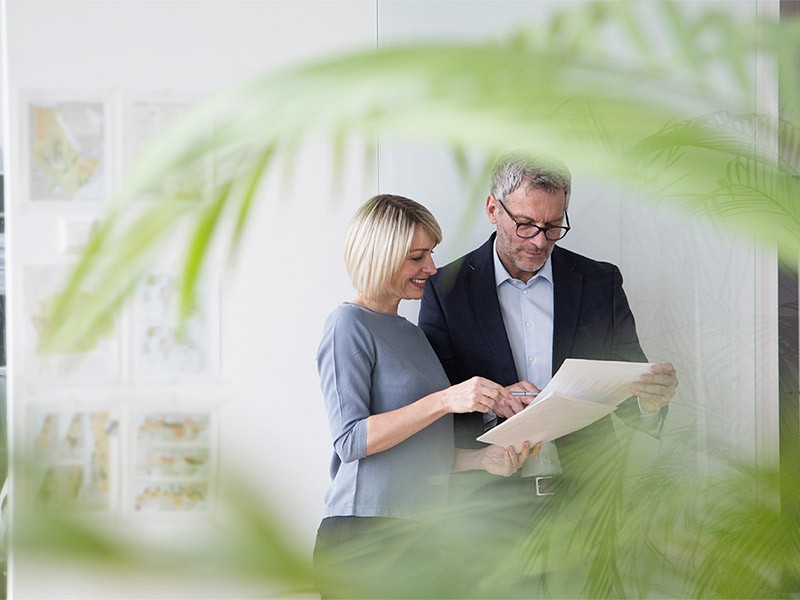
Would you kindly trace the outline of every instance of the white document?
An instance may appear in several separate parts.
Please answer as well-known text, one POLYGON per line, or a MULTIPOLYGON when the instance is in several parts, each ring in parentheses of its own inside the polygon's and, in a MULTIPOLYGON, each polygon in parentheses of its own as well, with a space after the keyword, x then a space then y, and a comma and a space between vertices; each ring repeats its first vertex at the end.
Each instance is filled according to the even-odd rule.
POLYGON ((639 363, 575 359, 566 359, 552 379, 531 404, 519 413, 478 437, 478 441, 504 446, 514 445, 518 451, 526 440, 532 445, 541 442, 551 441, 587 426, 615 410, 618 405, 631 396, 630 384, 638 380, 642 374, 649 373, 653 363, 639 363))

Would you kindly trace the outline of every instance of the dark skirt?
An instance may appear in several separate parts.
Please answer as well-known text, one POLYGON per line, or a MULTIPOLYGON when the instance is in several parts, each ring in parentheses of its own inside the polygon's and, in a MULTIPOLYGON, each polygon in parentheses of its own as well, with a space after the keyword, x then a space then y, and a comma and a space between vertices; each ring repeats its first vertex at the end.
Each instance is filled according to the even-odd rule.
POLYGON ((445 589, 451 587, 442 581, 444 568, 442 550, 429 526, 415 521, 395 518, 342 516, 324 518, 318 529, 314 551, 314 569, 317 588, 323 598, 426 598, 446 596, 445 589))

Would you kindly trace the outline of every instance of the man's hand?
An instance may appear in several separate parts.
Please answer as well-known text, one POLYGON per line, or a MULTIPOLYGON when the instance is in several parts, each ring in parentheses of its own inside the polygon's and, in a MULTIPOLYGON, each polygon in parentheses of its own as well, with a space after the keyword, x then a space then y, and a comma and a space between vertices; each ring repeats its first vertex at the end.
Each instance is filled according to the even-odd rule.
MULTIPOLYGON (((512 396, 509 398, 502 397, 497 399, 495 406, 493 407, 494 413, 501 417, 509 418, 521 411, 529 404, 535 400, 536 396, 531 395, 527 396, 512 396)), ((509 392, 530 392, 537 393, 541 390, 531 382, 524 380, 504 388, 509 392)))
POLYGON ((677 378, 675 369, 671 363, 658 363, 651 366, 651 373, 643 374, 638 381, 631 384, 630 388, 632 392, 638 396, 640 407, 646 412, 655 412, 668 404, 674 395, 679 382, 677 378))

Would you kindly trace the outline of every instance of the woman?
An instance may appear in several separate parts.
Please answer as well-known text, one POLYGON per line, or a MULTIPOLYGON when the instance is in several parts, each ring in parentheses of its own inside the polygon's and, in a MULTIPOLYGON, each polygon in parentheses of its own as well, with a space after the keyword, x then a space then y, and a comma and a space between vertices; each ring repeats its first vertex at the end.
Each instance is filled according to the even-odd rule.
POLYGON ((421 299, 427 278, 437 272, 432 259, 433 248, 441 241, 441 229, 429 211, 416 202, 400 196, 382 195, 371 198, 356 213, 346 236, 345 263, 357 295, 352 302, 342 304, 328 317, 316 360, 335 449, 330 468, 332 482, 325 497, 326 511, 317 535, 314 557, 322 596, 389 596, 408 597, 426 593, 419 569, 429 557, 422 555, 420 522, 446 504, 449 472, 480 469, 506 476, 513 474, 531 453, 527 443, 519 454, 514 449, 491 446, 478 450, 454 449, 452 413, 488 412, 499 398, 509 398, 509 392, 494 382, 477 377, 452 387, 422 331, 396 313, 401 299, 421 299))

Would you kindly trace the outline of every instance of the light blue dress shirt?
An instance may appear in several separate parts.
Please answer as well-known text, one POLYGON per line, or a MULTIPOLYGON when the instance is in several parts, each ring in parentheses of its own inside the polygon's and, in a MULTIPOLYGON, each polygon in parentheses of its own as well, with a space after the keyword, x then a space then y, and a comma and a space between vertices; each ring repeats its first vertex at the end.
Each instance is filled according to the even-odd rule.
MULTIPOLYGON (((520 379, 526 379, 542 390, 552 377, 553 321, 554 305, 552 266, 550 257, 536 275, 526 282, 511 277, 498 256, 495 242, 493 255, 498 299, 517 374, 520 379)), ((522 476, 552 475, 562 473, 555 442, 545 442, 537 456, 528 460, 522 470, 522 476)))

